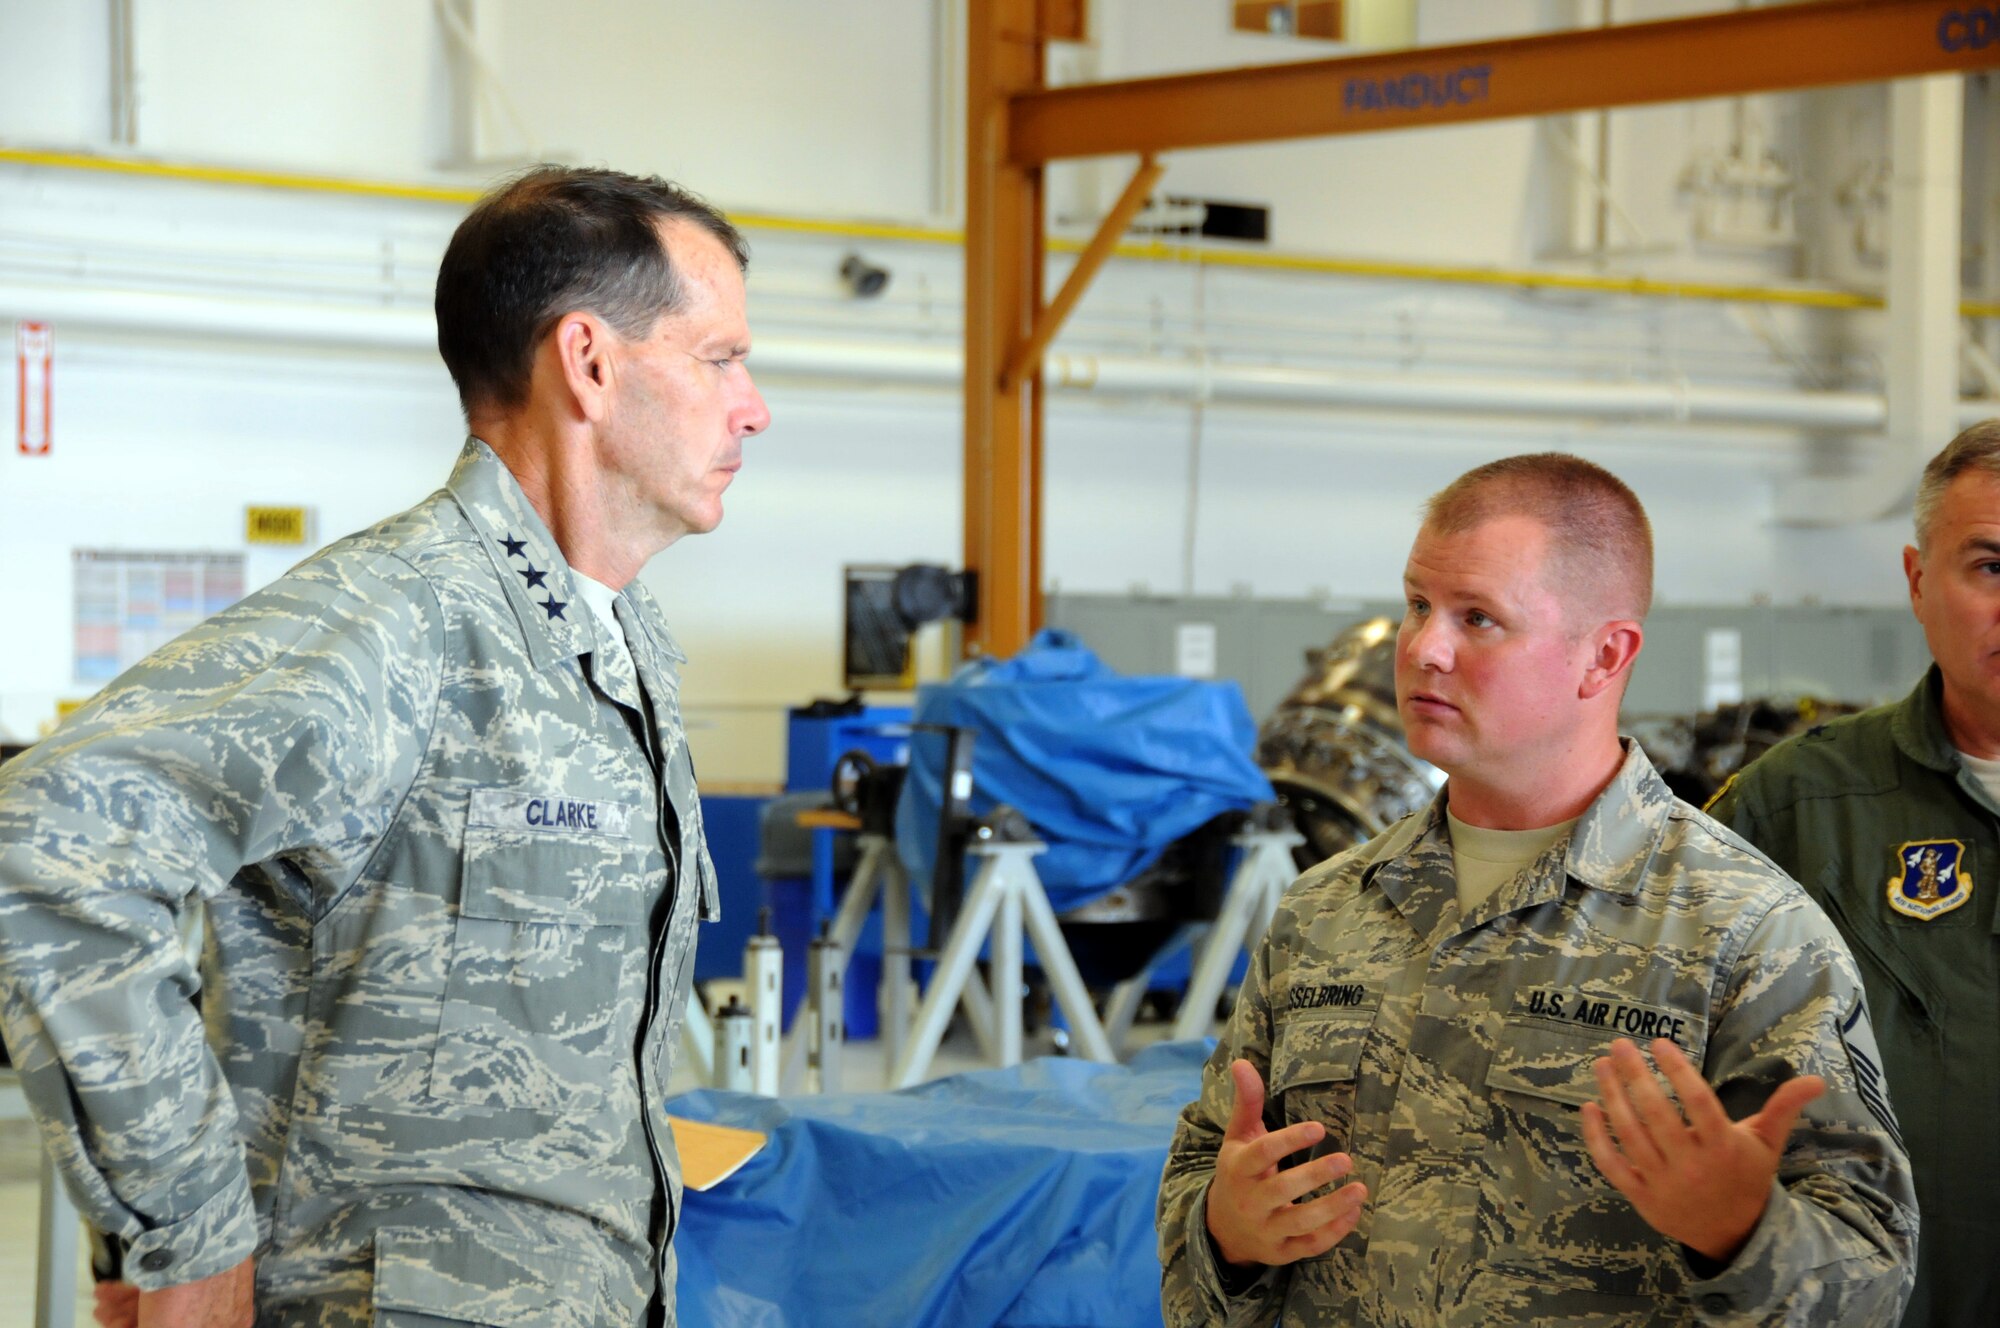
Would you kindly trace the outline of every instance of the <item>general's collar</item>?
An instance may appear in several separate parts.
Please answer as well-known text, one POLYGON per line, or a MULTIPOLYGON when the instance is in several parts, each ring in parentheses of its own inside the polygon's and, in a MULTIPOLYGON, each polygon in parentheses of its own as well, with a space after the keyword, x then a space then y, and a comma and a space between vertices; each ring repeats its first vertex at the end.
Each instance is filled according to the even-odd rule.
POLYGON ((667 625, 663 612, 649 591, 636 577, 623 592, 639 611, 638 618, 642 629, 665 656, 675 664, 685 664, 687 659, 667 625))
POLYGON ((483 440, 468 437, 447 485, 501 575, 504 590, 520 624, 533 666, 538 670, 595 649, 594 631, 584 621, 590 611, 574 588, 573 573, 555 541, 510 470, 483 440))

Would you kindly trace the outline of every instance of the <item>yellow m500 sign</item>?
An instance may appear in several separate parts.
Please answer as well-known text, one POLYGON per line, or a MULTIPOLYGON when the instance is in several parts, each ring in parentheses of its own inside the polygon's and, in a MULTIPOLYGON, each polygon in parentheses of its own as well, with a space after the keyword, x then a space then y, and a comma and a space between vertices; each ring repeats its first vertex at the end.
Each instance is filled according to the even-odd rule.
POLYGON ((252 544, 283 545, 301 545, 307 543, 308 513, 306 507, 279 507, 247 506, 245 540, 252 544))

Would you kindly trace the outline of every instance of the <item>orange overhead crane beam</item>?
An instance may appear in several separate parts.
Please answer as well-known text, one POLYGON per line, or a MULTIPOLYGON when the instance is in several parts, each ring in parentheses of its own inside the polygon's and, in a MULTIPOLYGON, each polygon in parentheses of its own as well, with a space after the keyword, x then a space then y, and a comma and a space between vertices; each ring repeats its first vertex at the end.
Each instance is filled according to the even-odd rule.
MULTIPOLYGON (((1050 89, 1041 81, 1045 42, 1076 39, 1084 29, 1081 0, 970 0, 968 20, 965 426, 965 565, 978 576, 978 620, 966 630, 966 649, 1008 656, 1023 646, 1041 622, 1041 349, 1082 293, 1081 281, 1067 284, 1059 309, 1043 309, 1040 291, 1045 243, 1041 169, 1053 160, 1283 140, 1902 78, 2000 67, 2000 3, 1944 0, 1820 0, 1681 19, 1374 55, 1050 89)), ((1142 177, 1150 187, 1158 168, 1148 159, 1142 177)))
POLYGON ((1979 70, 2000 64, 2000 5, 1952 0, 1817 0, 1687 18, 1345 58, 1041 90, 1012 97, 1008 113, 1009 160, 1027 166, 1066 158, 1241 144, 1885 80, 1942 72, 1979 70))

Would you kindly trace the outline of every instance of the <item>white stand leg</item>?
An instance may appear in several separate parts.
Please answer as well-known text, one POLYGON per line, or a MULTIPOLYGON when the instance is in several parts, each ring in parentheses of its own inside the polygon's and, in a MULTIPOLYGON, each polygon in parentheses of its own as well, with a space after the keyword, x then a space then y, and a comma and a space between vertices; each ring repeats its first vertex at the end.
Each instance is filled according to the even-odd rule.
POLYGON ((808 1045, 806 1087, 809 1094, 837 1093, 841 1088, 841 1055, 845 1038, 844 949, 830 938, 811 943, 808 965, 808 992, 806 1006, 808 1045))
POLYGON ((764 1096, 776 1096, 779 1091, 783 1048, 781 1044, 783 973, 782 951, 774 936, 756 935, 745 947, 744 976, 749 989, 753 1023, 753 1043, 751 1051, 751 1091, 764 1096))
POLYGON ((707 1087, 716 1086, 714 1055, 714 1028, 699 993, 691 987, 688 995, 681 1033, 682 1052, 689 1058, 699 1083, 707 1087))
POLYGON ((908 1035, 911 1016, 912 963, 911 958, 911 903, 909 882, 899 857, 891 846, 885 857, 886 864, 882 888, 884 916, 883 998, 880 1002, 884 1065, 892 1065, 908 1035))
MULTIPOLYGON (((907 882, 892 841, 886 836, 867 834, 859 836, 860 855, 829 932, 845 968, 880 890, 888 889, 892 898, 897 894, 894 882, 903 881, 902 900, 905 933, 908 927, 907 882)), ((784 1093, 797 1093, 806 1088, 808 1048, 811 1037, 802 1002, 786 1046, 781 1084, 784 1093)), ((885 935, 885 951, 893 944, 885 935)), ((904 969, 907 974, 907 949, 905 945, 904 969)))
POLYGON ((1023 908, 1021 892, 1010 879, 1009 887, 1000 892, 996 924, 991 932, 989 979, 991 984, 997 1021, 998 1064, 1006 1068, 1019 1064, 1022 1050, 1024 985, 1022 971, 1023 908))
POLYGON ((1151 988, 1151 977, 1161 964, 1181 951, 1192 947, 1209 928, 1206 922, 1183 923, 1137 974, 1118 984, 1108 1001, 1104 1022, 1105 1030, 1114 1052, 1122 1058, 1127 1040, 1144 997, 1151 988))
MULTIPOLYGON (((891 1088, 906 1087, 920 1081, 934 1057, 953 1009, 968 987, 968 978, 977 978, 973 969, 999 906, 1003 875, 1001 855, 987 856, 974 879, 932 973, 930 985, 920 1004, 909 1040, 900 1051, 891 1073, 891 1088)), ((993 1005, 987 1002, 985 1023, 990 1034, 995 1033, 993 1005)))
POLYGON ((1228 887, 1221 913, 1198 948, 1194 969, 1172 1031, 1176 1040, 1206 1036, 1214 1019, 1214 1011, 1238 954, 1256 946, 1268 928, 1280 895, 1297 874, 1289 850, 1304 839, 1292 831, 1251 830, 1234 838, 1244 855, 1228 887))
POLYGON ((1040 964, 1049 980, 1058 1005, 1068 1017, 1072 1037, 1085 1058, 1102 1063, 1116 1063, 1116 1058, 1039 879, 1030 875, 1022 891, 1029 926, 1040 964))
POLYGON ((960 999, 960 1006, 964 1011, 983 1059, 993 1063, 999 1063, 996 1017, 992 998, 985 980, 975 968, 968 973, 960 999))
POLYGON ((1033 939, 1039 959, 1081 1051, 1090 1059, 1107 1062, 1115 1059, 1031 861, 1046 845, 1030 842, 979 843, 968 852, 982 861, 921 1003, 909 1042, 900 1050, 891 1078, 893 1087, 909 1087, 927 1074, 954 1007, 963 1001, 978 1028, 977 1005, 987 1004, 993 1034, 988 1057, 1004 1067, 1018 1064, 1021 1056, 1021 979, 1023 930, 1033 939), (993 991, 980 991, 975 968, 977 957, 990 938, 993 991))

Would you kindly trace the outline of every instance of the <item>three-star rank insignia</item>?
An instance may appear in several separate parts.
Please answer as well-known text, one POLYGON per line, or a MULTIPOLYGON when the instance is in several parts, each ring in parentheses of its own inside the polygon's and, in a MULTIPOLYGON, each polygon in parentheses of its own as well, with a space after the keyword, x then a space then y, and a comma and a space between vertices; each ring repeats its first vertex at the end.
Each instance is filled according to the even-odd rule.
POLYGON ((1886 883, 1889 907, 1901 914, 1927 922, 1962 906, 1970 897, 1975 885, 1965 859, 1965 844, 1954 839, 1904 842, 1894 853, 1895 870, 1886 883))
POLYGON ((526 552, 526 542, 513 536, 510 531, 501 542, 508 558, 521 558, 527 565, 525 570, 515 569, 524 579, 529 589, 544 588, 547 597, 543 600, 531 602, 544 609, 550 620, 561 619, 567 622, 565 611, 569 602, 555 600, 552 587, 546 584, 547 570, 534 568, 526 552))

